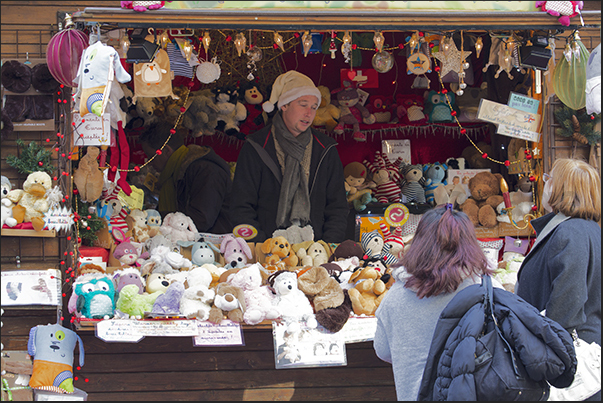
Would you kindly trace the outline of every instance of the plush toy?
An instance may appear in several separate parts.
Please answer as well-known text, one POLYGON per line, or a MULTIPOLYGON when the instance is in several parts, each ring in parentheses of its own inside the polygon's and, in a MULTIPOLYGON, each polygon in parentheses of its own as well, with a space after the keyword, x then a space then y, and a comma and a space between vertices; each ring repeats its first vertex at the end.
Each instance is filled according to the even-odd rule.
POLYGON ((214 96, 214 103, 217 108, 217 116, 218 124, 216 128, 221 131, 230 136, 234 136, 242 140, 245 138, 245 134, 240 132, 239 123, 240 122, 245 120, 247 116, 247 111, 244 105, 238 101, 238 91, 230 87, 226 86, 224 87, 216 87, 212 89, 214 96))
POLYGON ((113 252, 113 256, 121 263, 121 266, 126 266, 135 267, 141 264, 141 262, 139 259, 143 260, 148 258, 148 252, 140 253, 141 246, 129 241, 129 239, 118 244, 115 248, 113 252))
POLYGON ((499 204, 503 202, 503 196, 501 195, 500 184, 501 174, 483 171, 478 173, 470 179, 468 184, 471 195, 460 207, 461 211, 467 214, 476 227, 481 225, 486 228, 491 228, 497 225, 496 208, 499 204))
POLYGON ((77 318, 82 316, 80 311, 78 311, 77 306, 78 295, 75 291, 76 285, 84 283, 89 283, 91 279, 98 279, 107 276, 105 272, 96 271, 85 273, 82 269, 91 264, 89 262, 78 269, 78 275, 72 283, 71 290, 72 291, 67 305, 69 313, 75 315, 77 318))
POLYGON ((179 315, 180 311, 180 302, 185 290, 184 284, 178 281, 174 281, 169 285, 164 293, 158 296, 153 305, 151 312, 152 314, 175 315, 179 315))
POLYGON ((147 217, 148 213, 146 210, 142 210, 138 208, 133 208, 130 212, 126 217, 126 221, 132 233, 132 237, 134 241, 142 243, 147 241, 151 236, 149 233, 149 227, 147 223, 147 217))
POLYGON ((180 312, 189 319, 196 318, 203 321, 208 319, 210 314, 211 304, 215 296, 215 291, 209 288, 212 281, 212 275, 205 267, 196 267, 189 271, 186 281, 185 290, 180 302, 180 312))
POLYGON ((346 196, 348 203, 352 203, 356 211, 363 211, 368 203, 372 201, 378 201, 372 196, 373 189, 377 185, 372 181, 367 181, 367 174, 368 170, 365 165, 357 161, 353 161, 344 167, 344 175, 345 181, 344 185, 346 190, 346 196))
POLYGON ((139 294, 144 293, 146 288, 146 283, 144 279, 141 275, 139 270, 135 268, 129 267, 125 267, 127 268, 119 269, 113 272, 112 278, 115 284, 116 293, 118 294, 124 286, 129 284, 133 284, 137 285, 139 294))
POLYGON ((177 244, 183 247, 191 247, 191 263, 197 266, 201 266, 206 263, 215 264, 217 255, 221 251, 213 243, 202 241, 177 241, 177 244))
POLYGON ((403 124, 425 124, 428 120, 424 113, 424 98, 415 94, 396 94, 396 105, 395 110, 398 123, 403 124))
POLYGON ((7 197, 10 201, 16 204, 13 208, 12 215, 18 223, 31 222, 35 231, 40 231, 45 227, 44 216, 49 208, 49 204, 45 194, 52 188, 52 178, 45 172, 41 171, 37 171, 29 174, 26 180, 23 184, 23 189, 14 189, 7 193, 7 197))
POLYGON ((322 85, 317 87, 321 94, 321 100, 314 119, 311 126, 324 126, 327 132, 331 132, 337 126, 341 111, 337 106, 331 103, 331 93, 328 87, 322 85))
POLYGON ((104 182, 103 173, 99 167, 98 158, 101 150, 97 147, 89 146, 86 153, 80 160, 77 169, 74 170, 73 177, 73 181, 78 191, 81 201, 86 202, 94 202, 101 196, 104 182))
POLYGON ((362 260, 364 256, 364 252, 362 248, 358 242, 348 239, 340 243, 333 251, 333 252, 329 258, 328 262, 332 262, 340 260, 344 260, 351 257, 358 257, 358 259, 362 260))
POLYGON ((219 325, 225 317, 226 318, 234 322, 240 323, 244 321, 244 313, 246 309, 244 293, 242 289, 234 285, 223 282, 224 283, 218 283, 215 288, 215 295, 212 307, 211 308, 208 320, 219 325))
POLYGON ((526 255, 529 244, 529 240, 509 237, 505 236, 502 259, 499 263, 494 277, 502 284, 504 288, 513 293, 514 291, 517 280, 517 274, 526 255))
POLYGON ((229 268, 241 268, 246 266, 247 264, 253 257, 251 249, 247 243, 243 238, 237 237, 231 234, 227 234, 223 239, 221 243, 219 252, 223 255, 225 262, 225 266, 229 268))
POLYGON ((352 310, 351 302, 349 297, 347 291, 342 289, 336 279, 329 275, 325 267, 321 266, 310 266, 301 270, 298 277, 298 287, 307 297, 313 303, 316 320, 319 324, 332 333, 337 332, 344 326, 347 321, 352 310))
POLYGON ((570 18, 581 14, 584 2, 582 1, 535 1, 535 7, 553 16, 557 17, 560 24, 564 26, 570 26, 570 18))
POLYGON ((157 298, 165 292, 163 291, 157 291, 151 294, 147 293, 139 294, 137 284, 128 284, 123 287, 119 294, 116 305, 116 309, 132 318, 140 319, 144 316, 146 312, 151 312, 154 304, 157 298))
POLYGON ((85 49, 81 57, 78 71, 74 81, 77 85, 77 90, 74 96, 75 103, 81 116, 91 113, 101 117, 105 111, 112 85, 119 85, 113 82, 114 78, 120 83, 125 83, 131 81, 131 77, 122 65, 117 50, 111 46, 107 46, 99 40, 85 49))
POLYGON ((309 224, 303 227, 296 224, 290 226, 285 229, 278 229, 273 232, 272 238, 283 237, 288 240, 291 245, 307 241, 314 240, 314 232, 312 226, 309 224))
POLYGON ((281 268, 297 266, 299 260, 297 256, 294 252, 291 245, 285 237, 279 236, 273 238, 269 238, 264 241, 261 246, 261 250, 265 255, 265 259, 263 263, 267 265, 273 265, 284 266, 281 268))
POLYGON ((143 120, 143 127, 148 127, 156 123, 164 118, 165 110, 162 100, 160 98, 150 97, 142 97, 136 100, 135 108, 138 116, 143 120))
POLYGON ((397 183, 400 181, 400 174, 398 169, 394 164, 390 162, 386 154, 376 150, 374 161, 373 163, 365 159, 362 163, 368 168, 372 175, 372 180, 376 185, 374 189, 373 197, 376 198, 379 203, 391 203, 400 202, 401 200, 400 194, 401 190, 397 183))
POLYGON ((158 292, 164 293, 170 285, 170 281, 167 278, 163 273, 151 273, 151 274, 144 276, 146 283, 145 289, 146 293, 151 294, 158 292))
MULTIPOLYGON (((497 165, 496 163, 491 161, 487 158, 484 158, 484 155, 492 155, 492 146, 484 141, 478 141, 475 146, 473 145, 466 146, 463 150, 461 154, 465 161, 465 168, 470 169, 489 169, 492 171, 497 165)), ((509 158, 510 162, 513 159, 509 158)))
POLYGON ((360 122, 367 124, 371 124, 375 123, 375 116, 370 113, 367 108, 360 103, 360 95, 357 89, 352 82, 345 80, 342 87, 331 92, 336 94, 337 102, 340 111, 339 124, 332 130, 337 134, 343 134, 345 124, 351 124, 353 127, 353 134, 352 138, 357 141, 362 142, 366 141, 366 135, 360 131, 360 122))
MULTIPOLYGON (((167 274, 173 274, 179 271, 180 267, 173 267, 168 261, 167 255, 174 255, 168 260, 173 263, 179 261, 182 266, 188 267, 192 266, 192 262, 184 257, 178 252, 174 251, 170 246, 164 245, 157 245, 148 252, 150 256, 148 259, 141 263, 140 271, 143 276, 147 276, 152 273, 167 274)), ((159 235, 155 238, 162 236, 159 235)))
POLYGON ((375 116, 375 123, 387 123, 391 122, 394 117, 398 117, 393 114, 394 108, 394 101, 391 96, 377 95, 371 95, 367 107, 368 111, 375 116))
POLYGON ((450 105, 452 105, 455 109, 455 95, 450 92, 445 94, 432 90, 427 93, 424 104, 425 106, 425 112, 428 116, 429 122, 454 122, 455 120, 452 111, 455 110, 455 114, 459 112, 454 109, 451 109, 450 105), (451 104, 448 104, 447 97, 451 104))
POLYGON ((29 382, 29 386, 34 389, 45 390, 57 393, 74 393, 73 376, 73 370, 74 350, 79 341, 79 368, 84 365, 85 352, 82 340, 75 332, 58 324, 37 325, 30 329, 27 347, 27 352, 33 359, 33 369, 29 382))
POLYGON ((174 212, 172 213, 168 213, 163 220, 160 230, 162 234, 172 242, 175 243, 178 241, 196 241, 200 235, 192 219, 183 213, 181 212, 174 212))
MULTIPOLYGON (((513 221, 517 223, 523 221, 526 214, 532 213, 533 197, 532 186, 528 176, 523 176, 519 181, 518 187, 516 191, 509 192, 510 199, 513 208, 511 212, 513 221)), ((507 214, 502 212, 505 207, 504 202, 496 206, 497 220, 501 222, 511 223, 507 214)))
MULTIPOLYGON (((152 60, 133 64, 134 77, 134 96, 132 101, 136 104, 138 99, 145 97, 153 98, 158 97, 170 97, 177 100, 178 96, 172 91, 172 81, 174 78, 174 74, 171 70, 169 57, 166 50, 160 48, 152 60)), ((152 41, 152 36, 146 39, 152 41)))
POLYGON ((271 275, 268 279, 268 283, 276 295, 273 300, 273 303, 279 312, 279 316, 292 331, 295 327, 299 327, 299 321, 305 321, 308 327, 315 328, 317 324, 312 306, 309 300, 304 293, 298 287, 297 273, 284 270, 279 270, 271 275))
POLYGON ((239 89, 240 95, 240 100, 246 108, 247 116, 245 120, 240 125, 240 133, 247 135, 253 133, 265 126, 269 118, 267 113, 262 109, 262 102, 264 101, 264 97, 255 83, 253 81, 242 84, 239 89))
POLYGON ((392 233, 389 228, 385 223, 382 222, 379 224, 381 232, 383 236, 384 243, 384 247, 389 246, 388 252, 399 260, 403 256, 404 250, 404 241, 402 235, 402 226, 395 227, 392 233))
POLYGON ((147 209, 143 210, 146 214, 146 223, 148 227, 148 231, 149 237, 154 237, 160 233, 160 228, 162 223, 162 219, 161 215, 157 210, 153 209, 147 209))
POLYGON ((385 243, 383 236, 376 229, 372 231, 362 233, 361 238, 361 246, 364 252, 363 260, 370 258, 382 258, 389 265, 397 263, 398 259, 394 255, 389 252, 391 246, 385 243))
POLYGON ((232 269, 237 271, 227 276, 227 283, 241 288, 244 292, 246 310, 243 317, 246 324, 255 325, 265 320, 272 320, 278 318, 280 313, 276 308, 272 302, 274 295, 266 285, 262 285, 261 263, 255 263, 241 269, 232 269))
MULTIPOLYGON (((213 99, 214 97, 210 89, 205 89, 191 93, 188 99, 190 104, 182 116, 182 126, 190 130, 193 137, 198 137, 204 135, 213 135, 218 125, 218 114, 219 110, 213 99)), ((180 113, 179 107, 176 111, 176 119, 180 113)))
POLYGON ((107 274, 99 277, 93 278, 86 282, 81 282, 76 285, 74 291, 77 296, 76 306, 77 310, 81 317, 93 319, 105 319, 112 318, 114 314, 116 298, 116 293, 114 284, 111 278, 107 274))
MULTIPOLYGON (((127 9, 132 9, 138 12, 143 12, 147 10, 155 10, 164 7, 166 1, 120 1, 121 7, 127 9)), ((167 1, 170 2, 172 1, 167 1)))
POLYGON ((327 262, 331 253, 331 248, 326 242, 322 240, 316 241, 309 241, 299 244, 293 245, 293 249, 298 257, 299 259, 299 263, 303 266, 318 266, 327 262))
POLYGON ((10 181, 6 176, 2 175, 1 178, 1 221, 0 228, 5 224, 9 227, 13 227, 17 225, 17 220, 13 216, 13 211, 14 203, 7 197, 9 192, 12 190, 12 185, 10 181))
POLYGON ((353 310, 356 315, 373 315, 387 291, 385 284, 381 279, 381 273, 373 267, 368 266, 361 269, 356 270, 352 275, 349 281, 355 286, 347 291, 352 302, 352 306, 353 310))
POLYGON ((423 167, 419 164, 414 165, 405 163, 400 167, 400 172, 402 176, 401 186, 402 202, 404 203, 409 202, 426 203, 425 191, 424 189, 425 179, 423 176, 423 167))
POLYGON ((437 162, 423 165, 423 176, 425 179, 424 191, 425 191, 426 202, 434 206, 444 204, 448 202, 448 193, 445 187, 447 183, 446 179, 447 165, 437 162))

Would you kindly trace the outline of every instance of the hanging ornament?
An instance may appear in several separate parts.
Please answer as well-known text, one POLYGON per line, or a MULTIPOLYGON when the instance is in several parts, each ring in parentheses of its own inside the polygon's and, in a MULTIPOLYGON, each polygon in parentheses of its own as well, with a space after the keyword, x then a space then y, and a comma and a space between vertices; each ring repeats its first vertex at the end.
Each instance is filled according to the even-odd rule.
POLYGON ((64 27, 65 28, 53 36, 47 44, 46 59, 50 73, 60 84, 69 87, 78 87, 73 81, 76 77, 82 55, 84 51, 88 46, 88 38, 86 34, 81 31, 76 29, 70 15, 66 14, 64 27))
POLYGON ((124 55, 127 54, 128 51, 131 43, 130 42, 128 34, 126 33, 125 35, 120 38, 120 46, 122 51, 124 55))
POLYGON ((344 57, 346 63, 348 63, 351 61, 350 57, 352 49, 352 39, 351 35, 349 31, 345 31, 344 35, 342 40, 343 42, 341 49, 341 51, 344 57))
POLYGON ((247 68, 251 70, 246 78, 250 81, 256 77, 252 73, 258 70, 257 69, 256 63, 262 60, 263 54, 261 48, 250 45, 249 49, 246 53, 249 59, 248 61, 247 68))
POLYGON ((336 55, 335 54, 337 50, 337 48, 335 42, 335 36, 336 36, 334 31, 331 31, 331 37, 330 41, 329 50, 331 54, 331 58, 334 59, 335 59, 336 55))
POLYGON ((389 52, 385 51, 380 51, 375 53, 372 59, 372 65, 375 70, 380 73, 386 73, 391 70, 394 64, 394 57, 389 52))
POLYGON ((160 38, 160 42, 163 49, 166 49, 168 44, 169 42, 170 44, 170 39, 168 33, 168 29, 164 30, 160 38))
POLYGON ((236 35, 234 43, 238 53, 239 58, 241 55, 243 51, 244 53, 246 46, 246 40, 245 35, 241 32, 236 35))
POLYGON ((440 43, 441 51, 445 54, 443 55, 448 55, 449 52, 451 47, 450 41, 448 37, 446 36, 445 35, 442 39, 441 44, 440 43))
POLYGON ((274 32, 274 41, 277 46, 282 50, 280 51, 284 51, 284 42, 282 37, 278 32, 274 32))
POLYGON ((302 42, 304 54, 305 58, 306 57, 313 44, 312 36, 309 31, 305 31, 305 32, 302 37, 302 42))
POLYGON ((482 50, 483 48, 483 42, 481 37, 478 37, 476 41, 475 46, 476 54, 477 58, 479 58, 482 50))
POLYGON ((213 57, 210 61, 205 61, 201 58, 201 62, 196 68, 195 74, 197 78, 201 83, 208 84, 218 80, 221 74, 221 69, 217 57, 213 57))
POLYGON ((385 39, 381 31, 376 31, 373 38, 374 43, 376 48, 378 52, 381 52, 384 45, 385 39))
POLYGON ((182 50, 187 61, 190 61, 192 54, 192 45, 189 39, 186 39, 183 44, 182 49, 182 50))
POLYGON ((203 36, 202 41, 206 55, 208 55, 208 52, 211 40, 210 36, 208 31, 205 31, 203 36))

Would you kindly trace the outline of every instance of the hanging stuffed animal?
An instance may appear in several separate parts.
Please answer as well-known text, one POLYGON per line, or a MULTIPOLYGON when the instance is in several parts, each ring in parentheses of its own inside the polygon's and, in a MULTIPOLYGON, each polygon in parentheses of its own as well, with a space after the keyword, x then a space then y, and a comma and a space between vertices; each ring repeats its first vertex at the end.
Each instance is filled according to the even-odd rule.
MULTIPOLYGON (((165 97, 169 96, 174 99, 180 99, 172 90, 172 82, 174 75, 170 68, 170 60, 166 51, 160 48, 155 57, 149 62, 134 63, 133 67, 134 73, 134 93, 133 102, 136 103, 139 97, 165 97)), ((153 36, 147 36, 146 40, 153 42, 153 36)))
POLYGON ((73 371, 74 349, 79 341, 79 366, 83 367, 85 354, 82 340, 75 332, 58 324, 37 325, 30 329, 28 343, 28 354, 33 357, 33 372, 28 384, 31 388, 61 393, 74 393, 73 378, 73 371))
POLYGON ((535 7, 553 16, 559 17, 558 20, 561 25, 566 26, 570 26, 570 18, 579 15, 582 20, 581 11, 584 1, 535 1, 535 7))
POLYGON ((78 83, 76 95, 74 95, 75 105, 80 107, 78 111, 81 116, 91 113, 101 117, 105 111, 108 102, 114 79, 121 83, 125 83, 131 81, 131 77, 123 67, 116 49, 110 46, 105 45, 99 41, 84 50, 81 59, 77 75, 74 81, 78 83))

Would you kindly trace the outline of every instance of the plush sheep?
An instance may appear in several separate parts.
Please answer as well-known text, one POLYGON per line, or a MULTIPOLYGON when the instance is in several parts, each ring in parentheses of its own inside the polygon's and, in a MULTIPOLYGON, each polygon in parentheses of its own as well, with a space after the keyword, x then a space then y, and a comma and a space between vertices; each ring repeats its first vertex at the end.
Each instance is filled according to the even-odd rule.
POLYGON ((17 225, 17 220, 13 217, 12 212, 12 208, 14 207, 14 203, 7 197, 8 193, 12 190, 12 184, 6 176, 2 176, 1 179, 1 221, 0 228, 5 224, 9 227, 13 227, 17 225))
POLYGON ((180 302, 185 290, 184 283, 177 281, 171 283, 163 294, 157 297, 153 306, 151 313, 155 314, 178 315, 180 311, 180 302))
POLYGON ((211 303, 214 299, 215 295, 215 291, 209 288, 212 281, 212 275, 205 267, 196 267, 189 271, 186 281, 184 293, 180 301, 180 313, 190 319, 195 318, 203 321, 208 320, 211 308, 211 303))
POLYGON ((160 228, 161 233, 174 243, 178 241, 196 241, 200 235, 192 219, 183 213, 181 212, 174 212, 166 215, 160 228))

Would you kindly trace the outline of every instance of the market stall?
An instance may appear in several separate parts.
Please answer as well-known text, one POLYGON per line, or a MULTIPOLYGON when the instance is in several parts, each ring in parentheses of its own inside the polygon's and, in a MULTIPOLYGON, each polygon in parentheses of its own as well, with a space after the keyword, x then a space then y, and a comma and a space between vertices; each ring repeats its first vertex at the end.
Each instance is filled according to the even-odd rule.
MULTIPOLYGON (((243 95, 253 89, 265 100, 277 75, 294 69, 307 75, 331 98, 321 109, 323 119, 314 126, 335 139, 343 166, 362 162, 372 173, 385 154, 403 177, 414 165, 432 187, 431 199, 413 200, 402 183, 419 182, 419 178, 400 181, 401 201, 382 203, 372 200, 359 206, 351 202, 347 238, 360 249, 363 235, 374 233, 385 239, 409 243, 422 213, 436 205, 434 190, 444 191, 447 203, 453 195, 474 196, 463 184, 482 170, 496 175, 501 202, 493 224, 476 223, 476 231, 486 255, 499 268, 502 282, 512 290, 515 264, 528 250, 534 235, 528 221, 543 214, 540 200, 542 176, 555 156, 548 145, 555 83, 553 75, 560 58, 588 58, 583 29, 600 29, 600 10, 584 9, 562 20, 534 8, 532 2, 493 2, 476 6, 474 2, 454 2, 459 8, 451 10, 449 2, 436 2, 429 11, 411 2, 392 2, 379 8, 346 2, 270 2, 222 2, 199 9, 196 2, 167 2, 160 8, 139 9, 90 7, 73 13, 61 11, 62 35, 75 42, 80 32, 90 41, 79 49, 48 41, 47 59, 33 60, 37 65, 47 63, 53 77, 61 84, 52 101, 59 101, 45 131, 57 130, 57 144, 48 166, 63 193, 43 218, 44 229, 22 225, 12 230, 3 225, 3 258, 10 255, 5 240, 27 253, 39 254, 34 245, 20 246, 25 230, 36 241, 50 237, 51 249, 42 244, 42 255, 58 256, 56 268, 29 273, 32 281, 47 280, 44 300, 31 304, 13 302, 3 315, 3 349, 18 351, 31 340, 17 330, 46 324, 35 308, 41 306, 80 339, 81 351, 74 346, 72 390, 86 391, 90 400, 394 400, 395 394, 392 367, 375 356, 371 342, 375 324, 374 311, 363 311, 357 299, 349 302, 348 313, 332 332, 321 315, 317 328, 298 318, 305 338, 286 328, 291 323, 282 317, 253 320, 220 311, 220 321, 176 312, 163 315, 128 314, 119 304, 119 275, 135 273, 149 275, 133 295, 163 295, 169 288, 149 289, 151 270, 141 273, 150 250, 138 249, 139 264, 124 264, 116 250, 129 240, 116 230, 120 224, 100 204, 103 180, 114 184, 126 180, 133 193, 117 189, 111 196, 123 205, 124 234, 138 242, 132 211, 153 210, 157 203, 152 184, 157 179, 137 137, 153 121, 164 120, 187 127, 187 144, 209 145, 236 170, 237 157, 246 136, 266 124, 270 116, 243 95), (72 95, 87 88, 85 83, 72 81, 85 48, 109 49, 116 63, 109 79, 122 95, 103 105, 109 116, 95 113, 89 104, 72 102, 72 95), (242 96, 232 102, 246 111, 228 130, 203 105, 212 102, 211 90, 236 88, 242 96), (90 312, 94 305, 80 290, 85 284, 106 282, 115 304, 102 314, 90 312), (162 92, 145 92, 143 65, 155 62, 167 77, 162 92), (351 86, 358 100, 358 114, 350 121, 343 121, 336 95, 351 86), (79 63, 60 64, 63 53, 79 63), (568 43, 570 54, 558 46, 562 40, 568 43), (514 124, 519 113, 529 119, 514 124), (81 175, 91 161, 90 176, 81 175), (431 174, 445 165, 446 174, 431 174), (298 341, 287 343, 293 332, 298 341), (169 58, 160 65, 160 53, 169 58)), ((341 273, 359 268, 363 257, 338 250, 339 245, 326 245, 326 259, 303 264, 308 245, 300 243, 292 248, 296 263, 268 263, 269 252, 261 244, 245 243, 251 251, 242 270, 253 268, 261 277, 261 287, 277 294, 268 277, 280 268, 297 273, 301 295, 317 314, 317 300, 303 290, 303 274, 336 255, 343 264, 327 277, 344 299, 354 282, 340 281, 341 273)), ((212 261, 195 261, 195 245, 182 247, 169 271, 184 273, 201 266, 206 272, 205 289, 217 297, 219 283, 226 283, 225 234, 194 234, 214 245, 212 261)), ((578 115, 587 146, 600 144, 596 114, 578 115)), ((18 282, 23 274, 19 263, 9 271, 3 267, 3 308, 5 285, 18 282)), ((39 163, 40 155, 29 156, 21 152, 11 168, 39 163)), ((16 133, 36 126, 36 118, 20 123, 13 119, 16 133)), ((3 54, 3 93, 16 95, 6 88, 3 54)), ((338 301, 329 308, 342 308, 346 302, 338 301)), ((214 310, 213 297, 203 303, 214 310)), ((143 219, 147 236, 150 219, 143 219)), ((15 58, 21 66, 30 59, 15 58)))

